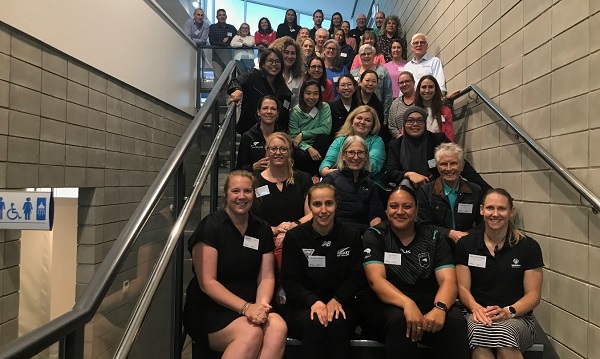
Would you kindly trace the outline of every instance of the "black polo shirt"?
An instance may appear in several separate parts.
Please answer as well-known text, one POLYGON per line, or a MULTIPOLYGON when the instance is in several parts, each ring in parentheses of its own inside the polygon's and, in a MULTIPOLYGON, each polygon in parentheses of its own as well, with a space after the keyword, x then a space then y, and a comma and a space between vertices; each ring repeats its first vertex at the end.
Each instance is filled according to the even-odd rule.
POLYGON ((384 264, 386 272, 386 279, 403 293, 415 301, 427 300, 433 303, 439 287, 435 274, 436 271, 445 268, 454 268, 454 261, 449 247, 444 238, 440 238, 439 232, 427 226, 417 225, 415 239, 405 247, 392 230, 388 220, 374 227, 370 227, 363 235, 364 256, 363 266, 371 264, 384 264), (398 259, 397 253, 400 255, 400 264, 396 264, 398 259))
POLYGON ((503 307, 513 304, 524 296, 523 279, 526 270, 544 267, 541 249, 538 243, 530 237, 523 238, 516 245, 511 246, 507 242, 493 257, 484 243, 484 233, 476 232, 462 238, 457 244, 456 251, 456 264, 468 266, 471 274, 471 293, 476 301, 483 306, 497 305, 503 307), (483 265, 483 258, 486 259, 483 265))

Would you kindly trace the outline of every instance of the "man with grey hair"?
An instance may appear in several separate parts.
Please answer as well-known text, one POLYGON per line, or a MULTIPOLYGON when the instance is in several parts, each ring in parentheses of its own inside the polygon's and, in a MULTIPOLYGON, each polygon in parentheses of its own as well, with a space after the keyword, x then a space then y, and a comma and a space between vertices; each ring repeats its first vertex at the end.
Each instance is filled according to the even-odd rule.
POLYGON ((202 8, 196 8, 193 14, 193 18, 187 20, 183 27, 184 31, 189 38, 198 46, 204 46, 207 44, 209 32, 209 21, 204 18, 205 14, 202 8))
POLYGON ((384 12, 380 11, 376 13, 374 18, 375 22, 375 27, 373 30, 376 35, 376 36, 380 36, 383 29, 382 28, 384 24, 385 14, 384 12))
POLYGON ((324 43, 329 39, 329 33, 327 29, 323 28, 318 28, 320 29, 316 30, 315 37, 315 54, 320 57, 322 57, 324 43))
POLYGON ((421 78, 426 75, 431 75, 436 78, 437 81, 444 96, 446 95, 446 83, 443 69, 443 65, 440 59, 427 53, 428 45, 426 34, 418 33, 411 38, 411 49, 413 53, 413 59, 411 60, 405 65, 404 70, 412 73, 415 79, 415 87, 421 78))

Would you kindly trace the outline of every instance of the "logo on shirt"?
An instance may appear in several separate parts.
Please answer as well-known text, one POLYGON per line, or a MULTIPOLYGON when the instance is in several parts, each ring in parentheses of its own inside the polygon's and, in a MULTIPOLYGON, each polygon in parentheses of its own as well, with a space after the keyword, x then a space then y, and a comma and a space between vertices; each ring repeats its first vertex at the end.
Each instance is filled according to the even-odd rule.
POLYGON ((337 251, 337 257, 348 257, 350 253, 349 247, 344 247, 346 248, 342 248, 337 251))
POLYGON ((316 249, 309 249, 303 248, 302 250, 304 254, 307 258, 310 256, 312 256, 315 250, 316 249))
POLYGON ((513 268, 521 268, 521 264, 520 264, 518 259, 516 258, 514 258, 511 266, 513 268))
POLYGON ((251 144, 251 148, 253 149, 262 148, 262 144, 261 146, 260 142, 254 142, 251 144))
POLYGON ((322 243, 322 247, 330 247, 331 245, 331 241, 325 241, 322 243))
POLYGON ((430 264, 430 257, 429 252, 425 252, 427 253, 422 253, 418 255, 419 263, 421 267, 426 269, 429 268, 430 264))
POLYGON ((366 248, 365 250, 364 248, 365 258, 370 258, 371 256, 371 250, 370 248, 366 248))

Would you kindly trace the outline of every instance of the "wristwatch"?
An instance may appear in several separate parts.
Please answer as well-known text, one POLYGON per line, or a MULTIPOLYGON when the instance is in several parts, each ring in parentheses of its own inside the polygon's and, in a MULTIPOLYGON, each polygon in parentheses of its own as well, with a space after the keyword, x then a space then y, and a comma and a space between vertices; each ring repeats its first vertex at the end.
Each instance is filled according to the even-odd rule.
POLYGON ((446 304, 440 301, 436 302, 434 304, 435 307, 443 311, 443 312, 447 312, 448 308, 446 304))
POLYGON ((512 306, 511 307, 510 305, 506 307, 508 310, 511 316, 511 318, 514 318, 515 317, 517 312, 516 313, 516 309, 512 306))

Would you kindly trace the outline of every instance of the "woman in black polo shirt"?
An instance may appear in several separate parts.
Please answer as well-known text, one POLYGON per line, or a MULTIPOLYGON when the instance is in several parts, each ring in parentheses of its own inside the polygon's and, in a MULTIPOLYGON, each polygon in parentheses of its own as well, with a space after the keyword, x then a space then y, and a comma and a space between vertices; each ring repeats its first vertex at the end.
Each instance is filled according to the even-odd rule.
POLYGON ((471 313, 467 317, 469 340, 473 353, 473 358, 488 358, 496 356, 498 358, 522 358, 521 353, 534 344, 535 326, 532 311, 540 302, 543 276, 542 272, 543 262, 541 250, 538 243, 514 228, 509 218, 514 214, 513 200, 508 192, 500 188, 489 190, 483 200, 481 211, 485 226, 485 232, 476 232, 463 238, 457 243, 456 256, 456 268, 460 300, 471 313))
POLYGON ((189 240, 188 248, 192 254, 194 275, 188 286, 186 302, 183 315, 185 328, 194 341, 208 344, 211 349, 224 353, 223 358, 283 358, 287 329, 286 324, 279 315, 270 311, 275 279, 274 274, 273 235, 269 224, 249 212, 255 196, 255 181, 248 171, 234 171, 227 176, 224 185, 224 208, 206 216, 200 223, 189 240))
POLYGON ((350 339, 356 325, 356 314, 352 307, 355 296, 364 283, 364 276, 362 268, 362 257, 363 249, 360 234, 357 230, 334 219, 337 206, 334 187, 321 181, 308 190, 308 204, 313 217, 311 221, 300 225, 287 232, 283 248, 282 275, 282 283, 287 295, 288 310, 286 316, 290 331, 290 336, 302 340, 301 358, 322 359, 350 358, 350 339))

